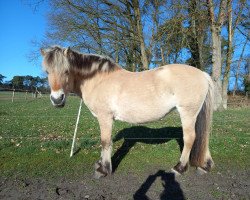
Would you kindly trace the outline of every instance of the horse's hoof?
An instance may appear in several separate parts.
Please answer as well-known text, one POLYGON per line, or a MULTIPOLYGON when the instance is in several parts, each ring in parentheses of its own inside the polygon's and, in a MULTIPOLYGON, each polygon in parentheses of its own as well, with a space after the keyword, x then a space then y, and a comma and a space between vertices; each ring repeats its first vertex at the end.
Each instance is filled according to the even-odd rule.
POLYGON ((97 161, 95 164, 94 169, 95 167, 94 178, 96 179, 100 179, 101 177, 105 177, 110 174, 111 174, 112 171, 111 166, 108 162, 103 165, 101 161, 97 161))
POLYGON ((188 168, 188 164, 187 163, 184 167, 181 163, 180 161, 175 167, 171 169, 172 172, 177 175, 181 175, 185 173, 183 172, 186 172, 188 168))
POLYGON ((206 167, 203 168, 205 171, 210 172, 213 167, 214 167, 214 163, 212 159, 208 159, 207 164, 206 162, 206 167))
POLYGON ((208 171, 201 167, 197 167, 197 174, 202 175, 207 174, 208 171))
POLYGON ((108 175, 106 174, 100 173, 99 171, 95 171, 93 177, 95 179, 99 179, 103 177, 106 177, 108 175))
POLYGON ((197 173, 201 175, 205 174, 209 172, 210 172, 214 165, 214 161, 213 163, 212 159, 208 159, 208 160, 205 165, 204 167, 197 167, 197 173))
POLYGON ((171 172, 176 176, 180 176, 181 174, 173 168, 172 167, 171 172))

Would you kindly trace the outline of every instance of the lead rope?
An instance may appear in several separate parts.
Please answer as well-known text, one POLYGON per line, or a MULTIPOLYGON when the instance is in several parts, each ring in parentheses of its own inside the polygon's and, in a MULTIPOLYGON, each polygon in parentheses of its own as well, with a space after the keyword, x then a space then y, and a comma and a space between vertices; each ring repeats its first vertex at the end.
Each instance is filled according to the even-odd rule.
POLYGON ((77 131, 78 127, 79 120, 81 111, 82 104, 83 100, 81 99, 79 108, 78 113, 77 119, 76 122, 74 133, 72 144, 71 150, 70 157, 72 157, 74 153, 74 149, 76 136, 77 131))

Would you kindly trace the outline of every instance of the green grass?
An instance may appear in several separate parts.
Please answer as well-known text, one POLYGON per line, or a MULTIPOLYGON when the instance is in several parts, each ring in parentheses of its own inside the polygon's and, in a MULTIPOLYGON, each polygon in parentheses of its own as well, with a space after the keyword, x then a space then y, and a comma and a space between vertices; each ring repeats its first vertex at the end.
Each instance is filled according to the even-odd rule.
MULTIPOLYGON (((48 97, 32 100, 14 101, 0 100, 0 118, 1 122, 0 131, 0 168, 1 176, 14 177, 48 177, 48 178, 65 176, 72 177, 78 177, 87 173, 91 174, 93 170, 93 165, 100 155, 100 136, 98 123, 85 106, 83 107, 77 134, 77 148, 81 149, 73 158, 69 158, 71 145, 80 99, 76 97, 68 97, 65 108, 61 109, 53 108, 48 97)), ((180 136, 181 124, 177 112, 173 112, 162 120, 142 126, 134 126, 130 124, 119 122, 115 122, 113 130, 114 146, 114 154, 118 151, 125 156, 119 160, 116 173, 125 173, 132 171, 135 173, 140 173, 155 166, 159 168, 168 170, 178 161, 180 154, 178 143, 180 136), (153 140, 152 137, 169 137, 178 139, 153 140), (147 137, 147 139, 137 139, 142 137, 147 137), (131 145, 127 148, 126 144, 131 145)), ((210 146, 213 158, 217 166, 221 168, 234 168, 245 169, 249 167, 250 161, 249 157, 250 153, 249 145, 250 129, 249 125, 250 113, 250 108, 229 109, 223 112, 215 112, 214 116, 213 131, 210 142, 210 146)))

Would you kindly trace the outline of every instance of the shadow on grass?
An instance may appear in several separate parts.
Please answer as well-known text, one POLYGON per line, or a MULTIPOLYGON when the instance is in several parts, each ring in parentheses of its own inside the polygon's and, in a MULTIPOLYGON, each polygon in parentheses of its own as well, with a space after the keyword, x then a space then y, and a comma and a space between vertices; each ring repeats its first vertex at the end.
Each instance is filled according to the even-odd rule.
POLYGON ((73 156, 79 153, 82 149, 83 148, 79 147, 73 152, 73 156))
POLYGON ((0 111, 0 116, 8 115, 9 114, 5 111, 0 111))
POLYGON ((113 142, 116 142, 122 139, 124 139, 124 141, 120 148, 116 151, 112 157, 113 174, 123 159, 134 145, 138 142, 149 144, 157 144, 166 143, 172 140, 176 140, 179 145, 180 149, 181 152, 183 148, 183 137, 182 128, 180 127, 167 127, 158 129, 154 129, 142 126, 135 126, 130 128, 126 128, 122 130, 114 137, 113 142))
POLYGON ((158 172, 154 174, 149 176, 146 180, 141 186, 135 193, 133 197, 134 197, 134 200, 147 200, 151 199, 146 194, 152 185, 156 180, 158 178, 160 178, 162 182, 162 185, 164 189, 161 194, 160 193, 159 199, 164 200, 183 200, 186 198, 185 197, 179 183, 175 180, 175 175, 172 173, 166 173, 165 171, 161 170, 158 171, 158 172))

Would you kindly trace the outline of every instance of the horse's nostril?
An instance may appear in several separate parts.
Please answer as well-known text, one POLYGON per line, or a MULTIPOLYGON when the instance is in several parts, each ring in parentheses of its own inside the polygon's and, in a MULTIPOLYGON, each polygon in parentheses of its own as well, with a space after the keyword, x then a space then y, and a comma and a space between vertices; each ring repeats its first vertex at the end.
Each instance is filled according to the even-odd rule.
POLYGON ((62 104, 64 100, 65 96, 66 95, 62 94, 57 98, 56 98, 51 95, 50 97, 52 102, 57 105, 62 104))
POLYGON ((65 95, 63 94, 58 98, 62 101, 64 99, 65 95))

